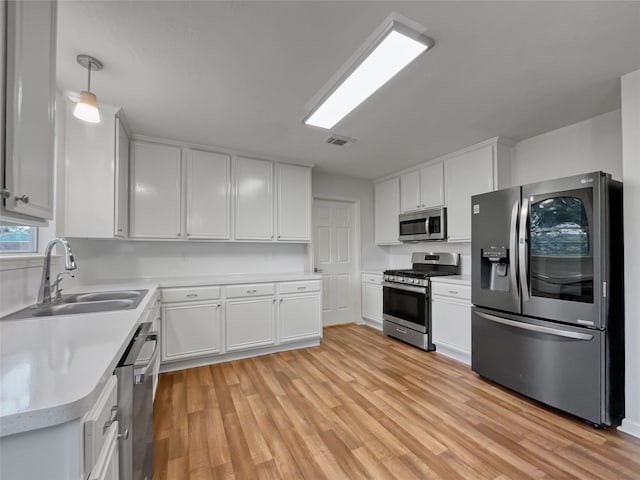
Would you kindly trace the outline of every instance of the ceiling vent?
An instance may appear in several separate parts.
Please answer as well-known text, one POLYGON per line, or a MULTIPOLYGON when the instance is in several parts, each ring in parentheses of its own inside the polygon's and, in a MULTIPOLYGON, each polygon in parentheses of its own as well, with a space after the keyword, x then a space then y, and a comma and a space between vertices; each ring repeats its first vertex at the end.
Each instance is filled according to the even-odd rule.
POLYGON ((337 135, 332 135, 326 139, 326 143, 337 146, 342 147, 347 147, 351 145, 355 142, 355 139, 350 138, 337 135))

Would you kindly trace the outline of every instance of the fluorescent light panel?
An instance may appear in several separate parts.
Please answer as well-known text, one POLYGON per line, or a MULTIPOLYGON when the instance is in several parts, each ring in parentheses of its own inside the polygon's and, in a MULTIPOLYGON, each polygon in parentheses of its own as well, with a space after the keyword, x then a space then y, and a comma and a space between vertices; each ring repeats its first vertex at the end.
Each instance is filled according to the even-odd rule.
POLYGON ((355 69, 316 109, 304 122, 309 125, 330 129, 343 118, 422 53, 432 46, 433 42, 426 37, 421 37, 421 41, 412 38, 393 28, 383 39, 355 69))

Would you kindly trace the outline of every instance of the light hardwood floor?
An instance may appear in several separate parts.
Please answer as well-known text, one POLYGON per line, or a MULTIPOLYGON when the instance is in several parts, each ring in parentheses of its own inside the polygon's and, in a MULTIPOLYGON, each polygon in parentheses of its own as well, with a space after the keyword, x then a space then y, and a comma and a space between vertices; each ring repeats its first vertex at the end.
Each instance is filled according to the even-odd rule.
POLYGON ((640 479, 640 440, 614 430, 596 430, 572 417, 560 414, 478 378, 468 367, 436 353, 426 353, 388 338, 369 327, 351 325, 326 329, 321 346, 175 372, 161 375, 155 407, 154 430, 154 480, 213 479, 342 479, 524 479, 529 478, 640 479))

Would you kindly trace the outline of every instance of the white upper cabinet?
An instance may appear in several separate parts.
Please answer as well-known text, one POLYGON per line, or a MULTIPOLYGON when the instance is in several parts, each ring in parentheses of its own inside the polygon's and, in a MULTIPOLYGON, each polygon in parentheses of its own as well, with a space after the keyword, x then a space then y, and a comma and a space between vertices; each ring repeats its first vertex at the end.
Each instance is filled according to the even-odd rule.
POLYGON ((420 175, 420 171, 416 170, 408 173, 403 174, 400 178, 401 204, 401 209, 403 213, 422 209, 421 200, 420 175))
POLYGON ((444 191, 444 169, 442 161, 420 168, 421 198, 421 202, 422 208, 429 208, 441 206, 445 204, 444 191))
POLYGON ((130 214, 130 237, 167 238, 177 238, 181 236, 181 151, 179 147, 136 141, 131 143, 130 214))
POLYGON ((495 141, 450 157, 445 160, 444 171, 446 186, 448 241, 471 241, 471 196, 510 186, 510 146, 502 144, 495 141))
POLYGON ((194 239, 230 239, 231 231, 230 221, 231 217, 231 161, 229 156, 209 152, 191 149, 185 149, 186 177, 186 237, 194 239))
POLYGON ((374 187, 375 203, 374 207, 375 213, 375 243, 379 245, 392 244, 396 244, 400 243, 398 239, 399 235, 399 223, 398 216, 400 212, 400 179, 395 177, 381 182, 375 183, 374 187))
POLYGON ((118 116, 122 114, 117 107, 100 105, 101 122, 97 124, 88 123, 74 117, 72 113, 75 104, 70 102, 66 106, 66 128, 64 202, 65 207, 64 224, 64 234, 69 237, 104 238, 123 237, 127 235, 129 144, 128 136, 118 116))
POLYGON ((274 225, 273 166, 273 162, 239 157, 235 161, 235 190, 236 194, 235 215, 235 238, 239 240, 274 240, 274 225))
POLYGON ((443 167, 442 162, 437 162, 423 167, 419 169, 401 175, 401 208, 403 213, 420 210, 433 207, 442 206, 444 203, 444 190, 443 167))
POLYGON ((54 134, 57 6, 56 1, 40 2, 3 2, 2 8, 6 7, 6 51, 6 69, 3 76, 6 117, 4 121, 4 166, 2 176, 3 201, 2 216, 33 224, 42 224, 53 218, 54 188, 54 134))
POLYGON ((129 167, 129 137, 123 126, 120 118, 116 117, 115 178, 116 185, 115 190, 115 229, 114 234, 119 237, 124 237, 128 236, 128 223, 129 167))
POLYGON ((309 242, 311 238, 311 169, 307 167, 284 164, 277 164, 277 216, 278 228, 277 239, 281 241, 296 241, 309 242))

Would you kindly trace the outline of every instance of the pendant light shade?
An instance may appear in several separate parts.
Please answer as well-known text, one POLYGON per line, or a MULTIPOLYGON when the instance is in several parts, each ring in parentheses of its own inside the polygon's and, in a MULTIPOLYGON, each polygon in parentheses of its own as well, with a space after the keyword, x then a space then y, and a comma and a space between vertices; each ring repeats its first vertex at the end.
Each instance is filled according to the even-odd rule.
POLYGON ((73 111, 73 115, 79 119, 91 123, 100 123, 100 115, 97 104, 97 98, 93 93, 86 91, 82 91, 80 94, 80 98, 73 111))
POLYGON ((77 62, 88 70, 88 75, 87 90, 80 93, 79 100, 74 109, 73 114, 78 119, 91 123, 100 123, 100 115, 98 107, 96 95, 90 91, 91 73, 92 70, 100 71, 102 68, 102 63, 98 60, 88 55, 78 55, 77 62))

